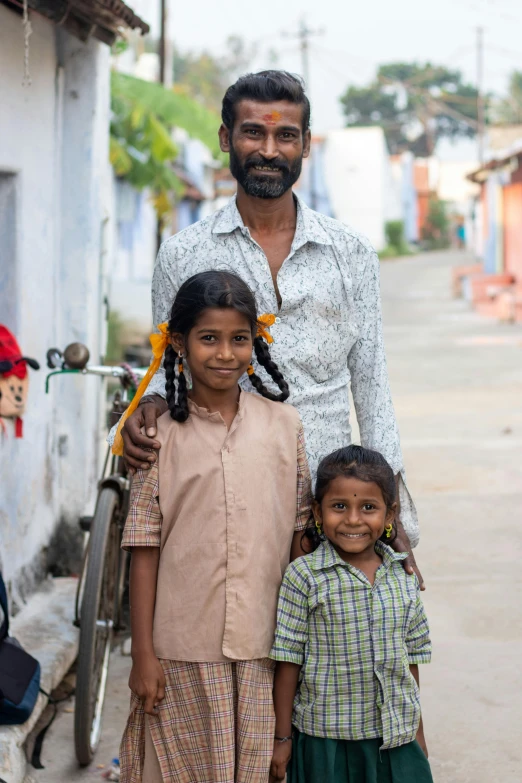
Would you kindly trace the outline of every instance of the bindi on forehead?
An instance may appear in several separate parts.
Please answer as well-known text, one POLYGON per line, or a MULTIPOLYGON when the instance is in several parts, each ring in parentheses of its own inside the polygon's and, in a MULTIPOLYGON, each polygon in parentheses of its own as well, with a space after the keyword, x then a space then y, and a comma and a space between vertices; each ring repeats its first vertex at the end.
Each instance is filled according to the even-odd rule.
POLYGON ((262 118, 268 125, 274 125, 281 120, 282 116, 280 112, 276 111, 272 111, 263 115, 262 118))

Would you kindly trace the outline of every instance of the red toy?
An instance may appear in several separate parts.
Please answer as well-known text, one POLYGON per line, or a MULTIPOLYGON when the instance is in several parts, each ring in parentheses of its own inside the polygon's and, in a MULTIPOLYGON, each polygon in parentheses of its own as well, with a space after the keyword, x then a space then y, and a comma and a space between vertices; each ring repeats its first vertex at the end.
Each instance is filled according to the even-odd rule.
POLYGON ((23 356, 16 340, 12 333, 4 326, 0 324, 0 423, 5 432, 5 427, 2 421, 2 417, 15 418, 15 437, 21 438, 23 433, 22 421, 21 417, 24 411, 27 397, 29 380, 27 366, 38 371, 39 365, 36 360, 23 356))

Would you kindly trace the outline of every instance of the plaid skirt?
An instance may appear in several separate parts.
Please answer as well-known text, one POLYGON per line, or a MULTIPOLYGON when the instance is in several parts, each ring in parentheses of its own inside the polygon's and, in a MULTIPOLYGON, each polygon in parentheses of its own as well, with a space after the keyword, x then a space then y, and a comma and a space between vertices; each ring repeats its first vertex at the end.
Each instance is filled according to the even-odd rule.
POLYGON ((198 663, 161 660, 166 679, 165 698, 159 703, 157 716, 145 716, 140 700, 132 693, 131 709, 120 749, 121 783, 226 783, 267 783, 272 756, 275 721, 272 692, 275 663, 267 658, 249 661, 214 663, 198 663))

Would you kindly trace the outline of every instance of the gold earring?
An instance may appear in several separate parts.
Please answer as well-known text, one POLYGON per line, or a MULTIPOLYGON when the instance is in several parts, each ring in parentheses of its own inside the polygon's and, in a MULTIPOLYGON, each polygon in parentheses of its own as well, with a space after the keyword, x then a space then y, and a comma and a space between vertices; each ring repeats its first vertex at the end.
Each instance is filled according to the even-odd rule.
POLYGON ((385 526, 384 530, 386 534, 386 538, 390 538, 392 533, 393 527, 390 523, 389 525, 385 526))
POLYGON ((182 351, 178 351, 178 370, 179 374, 183 374, 184 370, 183 365, 183 355, 182 351))
POLYGON ((317 519, 315 519, 315 526, 317 531, 319 535, 322 535, 322 527, 320 521, 317 519))

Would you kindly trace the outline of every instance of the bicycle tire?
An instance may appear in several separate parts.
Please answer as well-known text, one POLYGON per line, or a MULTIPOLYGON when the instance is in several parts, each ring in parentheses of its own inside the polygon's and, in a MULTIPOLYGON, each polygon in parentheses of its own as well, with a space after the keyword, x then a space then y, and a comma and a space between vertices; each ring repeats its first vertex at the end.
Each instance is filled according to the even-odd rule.
POLYGON ((120 529, 117 523, 117 517, 120 506, 120 497, 116 490, 110 487, 103 487, 99 494, 90 534, 86 576, 80 614, 80 634, 76 686, 75 717, 75 747, 77 759, 81 766, 86 766, 91 762, 98 746, 101 733, 101 719, 105 694, 117 599, 115 594, 117 573, 114 560, 120 557, 120 529))

